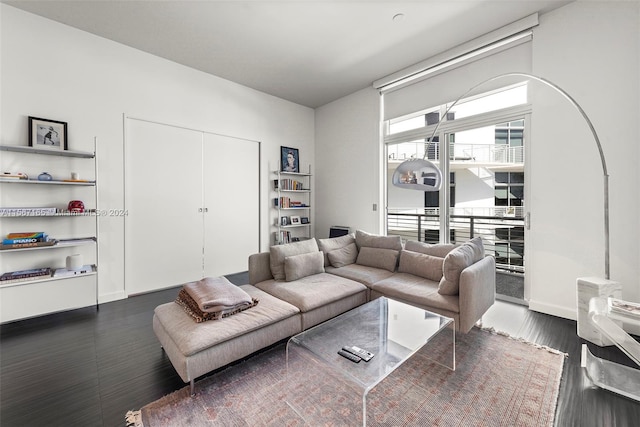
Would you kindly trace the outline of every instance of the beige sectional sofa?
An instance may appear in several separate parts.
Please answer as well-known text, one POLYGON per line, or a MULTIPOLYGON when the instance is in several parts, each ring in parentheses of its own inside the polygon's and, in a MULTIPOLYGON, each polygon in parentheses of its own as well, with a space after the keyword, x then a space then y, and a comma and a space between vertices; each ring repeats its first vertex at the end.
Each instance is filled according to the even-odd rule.
POLYGON ((192 395, 195 378, 334 317, 373 299, 384 296, 426 309, 454 319, 456 329, 466 334, 495 301, 495 262, 492 256, 485 256, 481 238, 476 238, 459 245, 445 244, 432 245, 411 241, 403 243, 399 236, 380 236, 358 231, 354 234, 331 239, 314 239, 271 247, 269 251, 249 256, 249 284, 241 287, 260 301, 257 306, 224 319, 196 324, 175 302, 156 307, 153 322, 154 331, 178 373, 185 382, 191 382, 192 395))

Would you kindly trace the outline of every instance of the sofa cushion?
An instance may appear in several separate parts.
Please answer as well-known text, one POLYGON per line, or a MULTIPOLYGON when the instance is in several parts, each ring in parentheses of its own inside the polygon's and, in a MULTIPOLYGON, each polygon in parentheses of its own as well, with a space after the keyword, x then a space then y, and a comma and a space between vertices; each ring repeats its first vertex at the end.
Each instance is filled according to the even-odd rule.
POLYGON ((371 234, 357 229, 355 238, 358 248, 360 249, 364 247, 378 248, 387 249, 391 249, 399 251, 402 249, 402 241, 400 236, 384 236, 371 234))
POLYGON ((372 285, 372 290, 380 293, 390 298, 407 302, 411 304, 420 306, 428 310, 432 308, 456 313, 460 313, 459 300, 458 296, 443 295, 438 292, 438 282, 405 273, 395 273, 395 274, 372 285))
POLYGON ((358 255, 358 251, 357 247, 355 243, 352 243, 342 248, 333 250, 328 254, 330 265, 337 268, 352 264, 356 262, 358 255))
POLYGON ((439 282, 443 276, 443 266, 444 258, 429 255, 406 250, 402 250, 400 254, 400 259, 398 268, 398 272, 411 274, 431 280, 439 282))
POLYGON ((318 251, 318 246, 315 238, 298 242, 289 243, 289 244, 270 246, 270 266, 273 278, 276 280, 285 280, 286 276, 284 270, 284 259, 288 256, 296 255, 318 251))
POLYGON ((284 264, 284 268, 286 281, 292 281, 315 274, 324 272, 324 254, 321 252, 311 252, 307 253, 285 257, 284 264))
POLYGON ((460 245, 452 244, 431 244, 422 242, 414 241, 406 241, 404 249, 429 255, 443 258, 453 249, 460 245))
POLYGON ((272 295, 297 307, 302 312, 307 312, 330 303, 334 302, 346 297, 365 291, 367 288, 362 284, 349 279, 326 273, 320 273, 314 275, 308 276, 295 281, 287 282, 269 280, 256 284, 256 287, 272 295))
POLYGON ((399 252, 398 250, 378 248, 368 247, 361 247, 356 262, 357 264, 372 267, 381 268, 391 272, 395 271, 397 263, 399 252))
POLYGON ((351 264, 343 267, 335 268, 330 266, 325 269, 327 273, 351 279, 361 283, 369 287, 373 284, 394 274, 394 273, 384 269, 356 264, 351 264))
POLYGON ((330 261, 328 257, 328 253, 335 250, 343 248, 347 246, 352 243, 355 243, 355 235, 352 233, 350 234, 333 238, 317 239, 317 243, 320 251, 324 252, 325 263, 325 267, 330 265, 330 261))
POLYGON ((484 257, 484 250, 481 238, 477 237, 468 241, 454 249, 444 258, 443 269, 443 276, 440 282, 438 292, 444 295, 457 295, 459 291, 459 278, 462 271, 484 257))

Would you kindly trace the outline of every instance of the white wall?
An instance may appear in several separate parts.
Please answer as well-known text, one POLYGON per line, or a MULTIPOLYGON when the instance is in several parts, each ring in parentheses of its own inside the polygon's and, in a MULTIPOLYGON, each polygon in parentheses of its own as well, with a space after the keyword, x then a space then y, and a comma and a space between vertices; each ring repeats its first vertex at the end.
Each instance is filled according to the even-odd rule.
MULTIPOLYGON (((640 298, 639 239, 639 180, 638 169, 640 132, 638 127, 640 70, 639 63, 640 5, 636 2, 575 2, 540 17, 540 26, 534 30, 533 71, 560 86, 575 98, 591 119, 601 141, 610 177, 611 279, 623 283, 623 297, 636 301, 640 298)), ((576 316, 575 278, 589 276, 604 277, 604 242, 603 173, 595 142, 582 118, 556 93, 536 85, 533 95, 534 109, 529 181, 531 185, 531 234, 527 244, 527 273, 532 282, 530 308, 570 319, 576 316)))
POLYGON ((316 236, 320 238, 328 237, 330 225, 350 226, 352 230, 359 229, 377 233, 381 231, 379 210, 383 207, 381 200, 381 195, 379 123, 379 94, 372 88, 367 88, 348 96, 316 109, 316 181, 316 236), (373 210, 373 204, 377 205, 377 211, 373 210))
MULTIPOLYGON (((280 145, 299 148, 303 167, 314 162, 314 114, 313 110, 177 64, 2 4, 0 8, 1 18, 1 80, 0 145, 27 145, 27 115, 69 122, 70 149, 91 151, 94 135, 99 139, 100 209, 123 208, 123 114, 262 142, 262 216, 261 247, 266 251, 270 242, 270 218, 275 215, 269 207, 269 172, 277 168, 280 145)), ((124 219, 120 217, 102 217, 100 225, 100 302, 124 297, 123 248, 124 219)), ((176 165, 174 171, 159 171, 188 173, 190 165, 176 165)), ((229 159, 238 163, 238 173, 242 173, 242 159, 229 159)))
MULTIPOLYGON (((640 301, 640 255, 637 243, 640 239, 639 185, 640 179, 638 174, 640 130, 639 85, 639 6, 637 2, 574 2, 542 17, 534 35, 533 64, 534 73, 553 81, 574 96, 590 116, 600 136, 609 167, 611 200, 611 278, 624 284, 623 298, 640 301)), ((572 319, 576 317, 576 277, 604 276, 603 243, 602 173, 596 148, 587 126, 564 99, 536 84, 532 136, 533 143, 528 179, 532 186, 529 202, 532 213, 532 237, 527 242, 527 274, 531 281, 531 309, 572 319)), ((329 224, 342 222, 353 227, 366 228, 378 223, 370 207, 378 192, 376 176, 379 164, 373 154, 379 153, 378 121, 378 97, 373 89, 366 89, 316 110, 316 152, 319 188, 317 203, 321 224, 318 234, 329 224)))

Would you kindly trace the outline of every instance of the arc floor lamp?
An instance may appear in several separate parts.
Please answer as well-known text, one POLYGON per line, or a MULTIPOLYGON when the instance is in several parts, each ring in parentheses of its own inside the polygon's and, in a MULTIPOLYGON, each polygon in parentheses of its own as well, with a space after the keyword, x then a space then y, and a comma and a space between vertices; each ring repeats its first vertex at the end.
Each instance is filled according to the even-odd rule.
MULTIPOLYGON (((512 72, 499 75, 485 80, 472 87, 454 101, 447 109, 445 113, 435 127, 431 137, 426 142, 431 143, 434 139, 440 126, 451 109, 460 101, 482 86, 491 82, 508 77, 523 77, 537 81, 553 89, 565 98, 581 115, 586 122, 593 136, 600 158, 602 168, 604 192, 603 196, 604 212, 604 241, 605 251, 604 255, 605 271, 605 279, 610 280, 610 268, 609 253, 610 249, 609 222, 609 177, 604 153, 598 136, 592 122, 577 101, 562 88, 546 79, 532 74, 521 72, 512 72)), ((427 149, 422 159, 410 159, 403 162, 396 168, 392 177, 392 184, 400 188, 422 191, 438 191, 441 187, 443 178, 440 170, 435 164, 427 160, 427 149)))

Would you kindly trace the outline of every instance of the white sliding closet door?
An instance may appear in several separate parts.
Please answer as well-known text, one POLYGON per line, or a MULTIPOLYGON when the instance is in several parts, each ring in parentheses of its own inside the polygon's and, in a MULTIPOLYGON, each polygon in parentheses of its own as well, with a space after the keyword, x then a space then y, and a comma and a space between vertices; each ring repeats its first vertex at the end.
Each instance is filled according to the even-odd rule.
POLYGON ((205 219, 204 238, 204 276, 215 276, 246 271, 248 267, 248 256, 259 251, 259 153, 259 142, 211 134, 204 134, 204 162, 203 166, 205 219))
POLYGON ((191 130, 128 118, 125 154, 126 173, 125 180, 125 205, 129 213, 125 220, 125 287, 128 295, 174 286, 202 278, 203 226, 202 201, 203 188, 202 173, 202 145, 203 133, 191 130))

